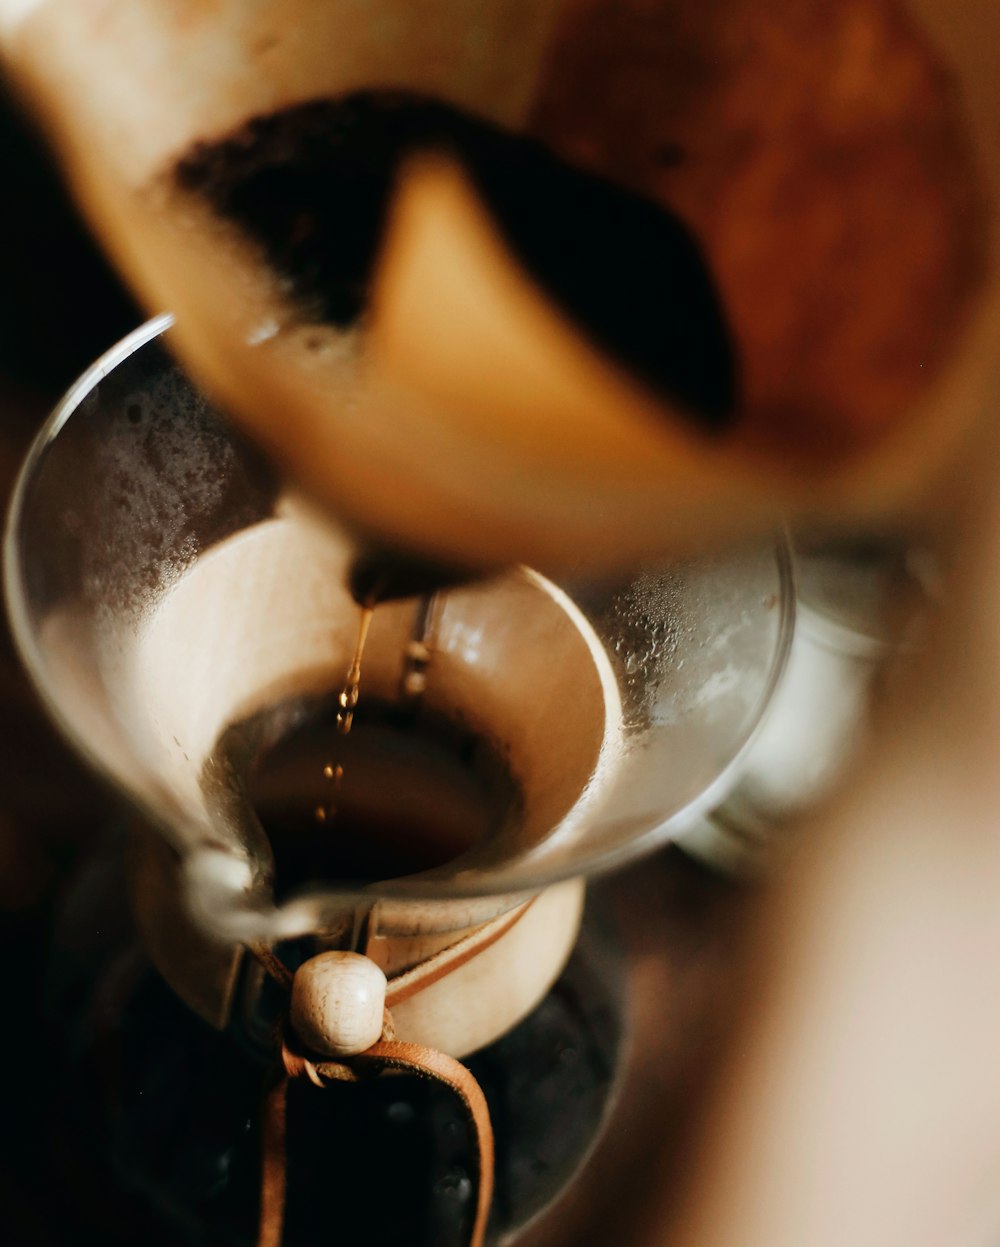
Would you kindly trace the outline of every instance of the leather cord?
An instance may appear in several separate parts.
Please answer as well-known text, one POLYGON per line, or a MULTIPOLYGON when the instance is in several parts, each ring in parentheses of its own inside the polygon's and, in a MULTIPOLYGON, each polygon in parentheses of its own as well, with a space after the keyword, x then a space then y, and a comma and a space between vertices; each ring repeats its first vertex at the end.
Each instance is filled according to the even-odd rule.
POLYGON ((437 953, 410 970, 389 980, 386 995, 386 1005, 390 1008, 410 998, 461 967, 505 936, 523 916, 533 902, 533 898, 526 902, 475 929, 454 944, 437 953))
MULTIPOLYGON (((388 983, 382 1037, 363 1053, 338 1061, 317 1058, 300 1050, 287 1022, 282 1026, 280 1056, 265 1092, 262 1121, 262 1170, 260 1216, 257 1247, 281 1247, 285 1215, 287 1152, 287 1097, 290 1080, 303 1078, 322 1089, 336 1082, 355 1081, 393 1070, 412 1074, 443 1084, 458 1097, 470 1124, 476 1152, 478 1178, 475 1212, 468 1247, 483 1247, 492 1197, 494 1178, 494 1148, 492 1127, 486 1098, 471 1072, 457 1060, 432 1048, 399 1041, 395 1037, 390 1008, 437 982, 501 939, 530 908, 531 900, 473 931, 454 944, 388 983)), ((294 975, 268 947, 250 944, 249 950, 275 982, 288 991, 294 975)))

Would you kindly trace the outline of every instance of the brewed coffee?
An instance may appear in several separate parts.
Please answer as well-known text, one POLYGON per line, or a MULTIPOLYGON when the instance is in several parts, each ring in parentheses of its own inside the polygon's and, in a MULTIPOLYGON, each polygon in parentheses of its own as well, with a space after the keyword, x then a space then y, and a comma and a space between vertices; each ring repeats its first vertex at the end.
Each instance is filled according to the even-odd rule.
POLYGON ((245 770, 246 795, 269 840, 274 859, 274 891, 277 900, 310 883, 366 884, 444 865, 500 830, 518 812, 518 789, 499 753, 484 739, 421 706, 397 705, 369 697, 359 701, 352 730, 345 734, 338 724, 339 700, 334 698, 318 706, 295 709, 276 707, 263 716, 275 722, 290 719, 291 727, 245 762, 247 736, 267 740, 259 721, 230 728, 221 738, 215 757, 229 760, 235 771, 245 770))

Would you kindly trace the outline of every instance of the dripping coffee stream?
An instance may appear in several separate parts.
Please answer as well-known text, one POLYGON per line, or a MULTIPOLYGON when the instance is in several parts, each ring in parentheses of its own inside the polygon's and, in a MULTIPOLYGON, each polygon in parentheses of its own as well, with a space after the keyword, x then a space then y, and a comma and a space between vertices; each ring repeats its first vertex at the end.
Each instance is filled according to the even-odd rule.
MULTIPOLYGON (((488 837, 499 826, 498 815, 514 798, 516 785, 485 742, 439 713, 421 707, 431 659, 431 637, 438 601, 435 595, 416 604, 411 638, 400 643, 401 672, 396 697, 362 694, 365 643, 377 605, 359 606, 358 631, 343 683, 330 709, 322 699, 289 731, 267 746, 252 766, 247 783, 251 803, 269 838, 275 858, 275 890, 279 894, 322 881, 373 881, 442 866, 488 837)), ((214 753, 241 769, 247 734, 257 735, 252 723, 227 728, 214 753)))
MULTIPOLYGON (((349 586, 359 610, 357 637, 343 687, 338 695, 335 721, 337 733, 344 737, 351 733, 360 696, 363 659, 370 625, 379 603, 421 594, 416 611, 413 634, 404 651, 404 669, 400 687, 400 697, 415 706, 426 684, 426 668, 430 658, 428 642, 437 606, 437 589, 453 581, 459 584, 465 573, 404 557, 397 552, 380 552, 372 547, 356 557, 350 571, 349 586)), ((336 817, 336 800, 344 775, 344 764, 333 757, 323 765, 323 777, 330 787, 328 799, 317 804, 314 815, 323 824, 336 817)))
POLYGON ((342 736, 350 733, 359 698, 363 655, 369 629, 375 608, 375 602, 369 602, 361 606, 358 629, 358 634, 345 684, 338 697, 339 711, 337 717, 337 725, 342 736))
MULTIPOLYGON (((375 607, 373 602, 369 601, 360 607, 357 639, 344 686, 338 697, 339 709, 336 716, 337 731, 344 737, 351 732, 355 713, 359 698, 363 655, 369 627, 375 607)), ((316 817, 319 822, 326 822, 336 817, 337 794, 343 778, 343 764, 332 759, 323 766, 323 778, 330 783, 330 799, 325 803, 316 806, 316 817)))

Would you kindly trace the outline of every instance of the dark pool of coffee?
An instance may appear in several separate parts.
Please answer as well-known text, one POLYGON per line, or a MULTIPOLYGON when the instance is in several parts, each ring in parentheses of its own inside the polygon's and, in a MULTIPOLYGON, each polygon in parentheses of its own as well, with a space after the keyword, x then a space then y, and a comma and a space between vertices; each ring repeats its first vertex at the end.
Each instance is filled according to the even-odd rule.
POLYGON ((519 814, 519 791, 499 753, 482 737, 425 708, 391 704, 362 695, 348 734, 338 724, 336 699, 288 715, 287 726, 276 738, 261 720, 233 728, 223 737, 215 757, 223 758, 268 837, 274 860, 274 890, 277 901, 300 888, 331 882, 358 885, 400 877, 444 865, 498 832, 519 814))

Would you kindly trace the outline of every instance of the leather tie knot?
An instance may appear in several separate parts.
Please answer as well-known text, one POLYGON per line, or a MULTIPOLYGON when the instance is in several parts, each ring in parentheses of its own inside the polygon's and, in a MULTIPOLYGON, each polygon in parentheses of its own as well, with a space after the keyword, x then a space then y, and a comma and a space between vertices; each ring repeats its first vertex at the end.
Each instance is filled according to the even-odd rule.
POLYGON ((293 1080, 304 1080, 321 1089, 394 1070, 442 1083, 457 1096, 469 1120, 477 1157, 478 1179, 476 1209, 468 1247, 482 1247, 492 1198, 494 1167, 493 1135, 487 1102, 473 1075, 460 1062, 439 1050, 396 1040, 389 1005, 407 999, 453 971, 502 937, 528 909, 530 901, 468 935, 386 985, 383 973, 367 957, 351 953, 324 953, 306 962, 294 975, 269 948, 252 945, 249 949, 273 980, 290 994, 289 1007, 281 1027, 278 1059, 265 1096, 262 1121, 262 1162, 261 1207, 257 1247, 281 1247, 286 1195, 286 1117, 288 1084, 293 1080))

